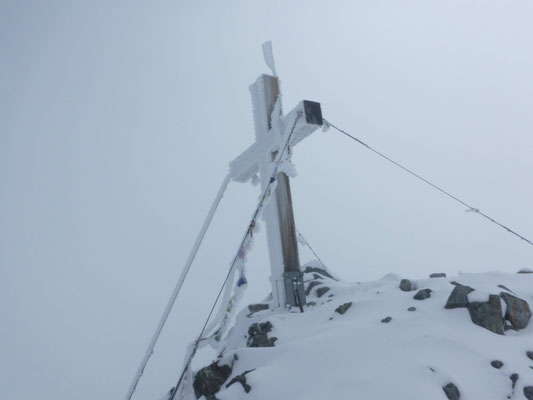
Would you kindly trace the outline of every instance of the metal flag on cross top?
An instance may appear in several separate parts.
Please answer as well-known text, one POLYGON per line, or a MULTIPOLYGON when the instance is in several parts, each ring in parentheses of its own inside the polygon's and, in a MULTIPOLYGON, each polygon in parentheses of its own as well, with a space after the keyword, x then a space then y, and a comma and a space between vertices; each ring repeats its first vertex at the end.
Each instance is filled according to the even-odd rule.
MULTIPOLYGON (((304 100, 286 115, 283 115, 279 82, 276 71, 271 42, 265 42, 262 47, 266 65, 271 69, 273 75, 262 74, 250 87, 253 109, 256 141, 230 164, 230 175, 232 180, 239 182, 247 182, 259 178, 262 192, 268 186, 274 167, 273 162, 290 134, 289 147, 293 147, 323 125, 320 103, 304 100)), ((283 165, 276 177, 277 182, 274 199, 267 204, 262 212, 266 227, 269 255, 271 267, 271 280, 274 308, 287 306, 305 306, 305 292, 303 282, 303 274, 300 267, 289 178, 290 170, 290 152, 283 155, 283 165)))

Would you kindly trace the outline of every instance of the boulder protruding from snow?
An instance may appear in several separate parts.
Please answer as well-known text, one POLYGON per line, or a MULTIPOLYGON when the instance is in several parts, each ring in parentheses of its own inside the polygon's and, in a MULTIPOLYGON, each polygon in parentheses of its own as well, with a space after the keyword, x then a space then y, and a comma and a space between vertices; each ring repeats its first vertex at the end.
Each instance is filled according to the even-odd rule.
POLYGON ((317 273, 322 275, 328 278, 335 280, 335 279, 329 272, 322 268, 317 267, 307 266, 305 270, 304 269, 304 273, 317 273))
POLYGON ((330 288, 325 286, 324 286, 317 289, 316 292, 317 297, 321 297, 330 290, 330 288))
POLYGON ((460 398, 460 393, 456 385, 452 383, 450 383, 443 387, 443 391, 445 392, 446 396, 449 400, 459 400, 460 398))
POLYGON ((250 316, 257 312, 270 309, 269 308, 269 304, 263 303, 259 303, 255 304, 252 304, 248 305, 248 308, 250 312, 248 315, 249 316, 250 316))
POLYGON ((505 315, 505 319, 510 322, 514 329, 522 329, 526 328, 531 317, 531 311, 528 303, 524 300, 505 292, 501 292, 500 295, 505 302, 507 306, 505 315))
POLYGON ((526 353, 527 357, 531 360, 533 360, 533 351, 527 351, 526 353))
POLYGON ((232 372, 232 367, 229 365, 218 365, 218 362, 213 362, 212 364, 199 370, 194 377, 193 386, 196 398, 198 399, 203 396, 208 400, 216 400, 215 394, 220 390, 220 388, 230 376, 232 372))
POLYGON ((465 286, 460 284, 456 284, 449 297, 445 306, 446 309, 451 309, 464 307, 468 307, 469 302, 468 298, 468 294, 475 290, 469 286, 465 286))
POLYGON ((418 300, 424 300, 430 297, 431 297, 431 289, 420 289, 413 297, 413 299, 418 300))
POLYGON ((491 366, 497 369, 499 369, 503 367, 504 363, 501 361, 498 360, 494 360, 490 362, 491 366))
POLYGON ((528 274, 533 273, 533 270, 528 268, 523 268, 516 272, 519 274, 528 274))
POLYGON ((262 323, 254 323, 249 327, 248 332, 247 347, 274 347, 275 342, 278 340, 276 337, 268 337, 268 333, 272 330, 273 326, 271 322, 269 321, 262 323))
POLYGON ((490 294, 488 302, 473 302, 468 305, 468 308, 472 322, 493 332, 502 335, 504 334, 504 324, 500 296, 490 294))
POLYGON ((524 396, 525 396, 527 400, 533 400, 533 386, 527 386, 523 388, 524 396))
POLYGON ((400 290, 407 292, 412 291, 416 289, 416 285, 414 283, 407 279, 402 279, 400 282, 400 287, 399 285, 400 290))
POLYGON ((342 315, 352 306, 352 302, 347 302, 349 303, 345 303, 339 306, 335 309, 335 312, 340 313, 338 314, 342 315))
POLYGON ((446 278, 446 274, 444 273, 433 273, 428 276, 431 278, 446 278))

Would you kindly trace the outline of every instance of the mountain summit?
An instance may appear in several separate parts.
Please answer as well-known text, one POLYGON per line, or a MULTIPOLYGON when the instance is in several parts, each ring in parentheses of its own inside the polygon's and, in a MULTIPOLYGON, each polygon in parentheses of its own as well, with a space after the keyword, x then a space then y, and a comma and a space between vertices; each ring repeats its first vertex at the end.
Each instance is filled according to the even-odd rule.
POLYGON ((447 399, 497 400, 506 399, 533 399, 533 326, 529 304, 533 299, 533 273, 527 269, 515 274, 492 272, 480 274, 462 274, 449 278, 442 274, 431 274, 430 278, 413 280, 390 273, 377 281, 353 284, 339 281, 319 264, 310 263, 304 267, 307 305, 303 314, 296 308, 288 310, 271 310, 268 303, 249 305, 237 316, 235 325, 224 340, 219 357, 210 364, 196 371, 193 380, 183 400, 262 400, 285 399, 297 400, 392 399, 410 400, 447 399))

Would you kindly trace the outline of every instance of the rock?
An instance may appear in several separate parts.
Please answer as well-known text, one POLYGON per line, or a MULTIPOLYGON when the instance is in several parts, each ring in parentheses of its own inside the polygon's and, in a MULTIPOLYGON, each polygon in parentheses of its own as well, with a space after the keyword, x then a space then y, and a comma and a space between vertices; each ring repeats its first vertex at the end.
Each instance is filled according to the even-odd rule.
POLYGON ((416 289, 416 285, 414 283, 407 279, 402 279, 399 286, 400 290, 408 292, 408 291, 412 291, 416 289))
POLYGON ((469 303, 468 296, 474 289, 468 286, 460 285, 462 284, 457 284, 451 293, 448 299, 444 308, 449 309, 459 308, 463 307, 467 307, 469 303))
POLYGON ((321 284, 322 283, 317 281, 313 281, 311 282, 310 282, 305 292, 306 296, 308 296, 313 288, 321 284))
POLYGON ((505 292, 501 292, 500 295, 503 299, 507 305, 507 309, 505 315, 505 319, 510 322, 513 328, 518 329, 523 329, 527 326, 532 314, 528 303, 524 300, 505 292))
POLYGON ((352 306, 352 302, 348 302, 348 303, 343 304, 339 306, 335 309, 335 312, 340 313, 338 314, 342 315, 352 306))
POLYGON ((308 266, 304 271, 304 273, 312 273, 314 272, 322 275, 328 278, 335 280, 336 279, 332 277, 331 274, 324 269, 317 267, 312 267, 308 266))
POLYGON ((529 359, 533 360, 533 351, 527 351, 526 354, 529 359))
POLYGON ((444 273, 433 273, 428 276, 431 278, 446 278, 446 274, 444 273))
POLYGON ((311 301, 307 303, 307 306, 316 306, 316 302, 312 301, 311 301))
POLYGON ((321 287, 316 290, 317 297, 321 297, 330 290, 330 289, 331 288, 323 286, 325 287, 321 287))
POLYGON ((485 328, 495 333, 503 335, 504 333, 504 325, 500 297, 496 295, 489 295, 489 302, 474 302, 469 304, 468 308, 472 322, 475 324, 485 328))
POLYGON ((460 398, 460 393, 458 389, 453 383, 448 384, 442 388, 445 393, 446 397, 450 400, 459 400, 460 398))
POLYGON ((226 386, 226 388, 227 388, 236 383, 240 383, 242 386, 245 392, 248 393, 251 391, 251 386, 247 384, 246 375, 251 372, 255 371, 255 369, 251 369, 253 370, 246 371, 243 373, 239 375, 234 377, 226 386))
POLYGON ((432 292, 431 289, 421 289, 415 294, 413 298, 416 300, 424 300, 430 297, 432 292))
POLYGON ((416 311, 416 307, 409 307, 407 310, 411 312, 416 311))
POLYGON ((526 399, 531 400, 533 400, 533 386, 528 386, 524 387, 523 391, 526 398, 526 399))
POLYGON ((497 360, 494 360, 490 362, 491 366, 497 369, 499 369, 505 364, 501 361, 497 360))
POLYGON ((260 303, 261 304, 254 304, 248 305, 248 308, 250 312, 248 315, 249 316, 257 312, 269 309, 269 305, 260 303))
POLYGON ((224 382, 228 379, 232 372, 232 367, 228 365, 219 366, 217 362, 214 362, 208 366, 201 369, 195 374, 193 384, 195 395, 197 399, 204 396, 208 399, 215 399, 214 395, 219 391, 224 382))
POLYGON ((324 277, 318 274, 313 274, 313 279, 318 280, 323 280, 324 278, 324 277))
POLYGON ((247 347, 273 347, 275 342, 279 339, 275 337, 268 338, 268 334, 272 329, 273 326, 270 321, 263 323, 254 323, 249 327, 248 332, 247 347))
POLYGON ((533 270, 532 270, 528 268, 523 268, 516 272, 519 274, 526 274, 533 273, 533 270))
POLYGON ((392 319, 393 318, 389 316, 381 320, 382 323, 389 323, 392 319))
POLYGON ((513 373, 510 377, 510 379, 512 382, 512 388, 514 391, 516 384, 517 380, 518 382, 519 376, 517 373, 513 373))

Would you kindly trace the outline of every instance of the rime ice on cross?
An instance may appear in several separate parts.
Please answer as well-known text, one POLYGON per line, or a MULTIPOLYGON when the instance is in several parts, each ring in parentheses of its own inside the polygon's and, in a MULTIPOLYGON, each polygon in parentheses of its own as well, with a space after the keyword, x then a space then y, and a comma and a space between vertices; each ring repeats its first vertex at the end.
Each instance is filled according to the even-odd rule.
MULTIPOLYGON (((239 182, 247 182, 259 174, 262 192, 266 189, 274 169, 273 162, 292 130, 292 135, 289 145, 290 150, 299 142, 323 125, 320 103, 305 100, 301 102, 284 117, 282 110, 279 83, 276 73, 270 41, 263 45, 265 60, 274 75, 262 74, 250 87, 252 98, 256 142, 230 163, 230 173, 233 180, 239 182)), ((267 232, 267 238, 271 268, 271 281, 274 307, 296 306, 305 304, 305 292, 303 282, 303 274, 300 267, 289 179, 286 172, 278 172, 275 196, 264 208, 263 215, 267 232)), ((289 169, 290 151, 284 155, 285 164, 280 171, 289 169)))

